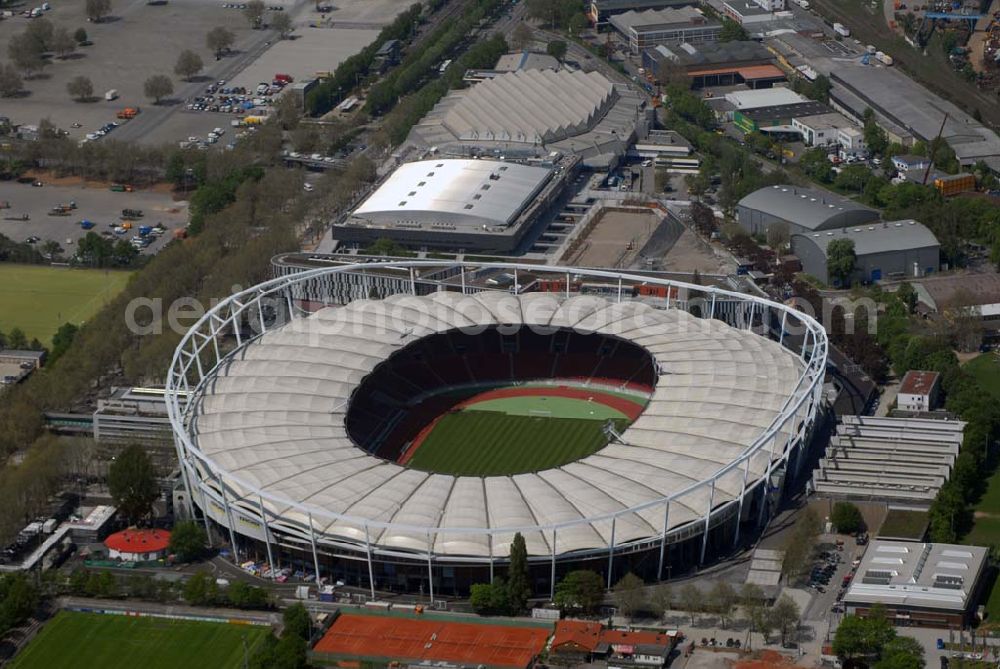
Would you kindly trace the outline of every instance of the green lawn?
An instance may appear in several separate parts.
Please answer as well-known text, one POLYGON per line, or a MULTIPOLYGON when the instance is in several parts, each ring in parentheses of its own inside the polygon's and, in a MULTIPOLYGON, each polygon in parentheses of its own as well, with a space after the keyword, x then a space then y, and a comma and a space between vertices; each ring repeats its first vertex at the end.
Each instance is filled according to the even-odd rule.
POLYGON ((1000 400, 1000 363, 995 353, 990 352, 982 354, 971 360, 964 365, 963 369, 973 375, 982 387, 989 391, 996 399, 1000 400))
POLYGON ((912 510, 890 509, 883 523, 878 532, 878 537, 922 540, 928 525, 928 515, 925 511, 912 510))
POLYGON ((0 331, 8 332, 15 327, 21 328, 29 339, 38 338, 44 345, 50 345, 53 333, 65 322, 82 324, 124 288, 131 274, 123 271, 85 270, 54 267, 0 263, 0 331))
MULTIPOLYGON (((605 420, 509 415, 501 412, 466 410, 444 416, 413 454, 407 465, 417 469, 464 476, 496 476, 537 471, 565 464, 586 456, 603 447, 607 442, 602 431, 605 420)), ((619 419, 615 421, 620 431, 627 424, 627 420, 619 419)))
POLYGON ((613 419, 627 419, 626 415, 615 409, 599 402, 588 402, 584 400, 562 397, 526 396, 485 400, 474 404, 464 409, 471 412, 482 411, 503 413, 507 415, 602 420, 613 419))
POLYGON ((143 618, 63 611, 58 613, 14 660, 11 666, 15 669, 169 669, 204 667, 216 669, 237 669, 244 666, 244 637, 250 656, 258 644, 271 632, 265 627, 143 618))

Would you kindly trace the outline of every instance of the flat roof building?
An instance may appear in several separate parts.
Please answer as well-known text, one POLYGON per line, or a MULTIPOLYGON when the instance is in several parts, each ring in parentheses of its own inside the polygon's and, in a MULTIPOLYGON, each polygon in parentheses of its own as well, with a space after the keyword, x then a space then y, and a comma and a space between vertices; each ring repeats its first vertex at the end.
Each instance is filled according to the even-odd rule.
POLYGON ((837 426, 837 430, 813 474, 811 486, 816 493, 830 496, 863 500, 874 499, 928 506, 950 475, 963 440, 965 422, 915 418, 885 418, 845 415, 837 426))
POLYGON ((559 70, 561 66, 559 60, 552 56, 547 54, 527 51, 511 53, 502 55, 496 64, 494 69, 499 72, 510 72, 524 70, 559 70))
POLYGON ((940 373, 933 371, 910 370, 904 376, 897 394, 897 407, 903 411, 920 412, 927 412, 932 410, 936 407, 940 386, 940 373))
POLYGON ((851 281, 876 282, 884 279, 915 278, 936 272, 940 265, 940 244, 933 233, 921 223, 912 220, 873 222, 831 230, 793 233, 791 237, 792 250, 802 263, 803 271, 829 284, 833 278, 827 270, 827 254, 830 243, 838 239, 848 239, 853 242, 856 261, 851 281))
POLYGON ((752 88, 763 88, 786 79, 785 74, 774 65, 774 56, 757 41, 741 41, 701 43, 662 44, 642 51, 642 65, 662 83, 673 81, 680 77, 689 77, 692 87, 733 85, 743 83, 752 88))
POLYGON ((773 87, 768 89, 735 91, 726 94, 725 98, 734 105, 736 109, 742 111, 782 105, 789 105, 808 102, 807 98, 786 87, 773 87))
POLYGON ((751 25, 766 22, 772 20, 772 11, 769 9, 749 0, 729 0, 723 3, 723 14, 740 25, 751 25))
POLYGON ((1000 136, 952 103, 943 99, 895 68, 844 66, 831 72, 832 89, 831 99, 851 110, 854 118, 862 118, 865 108, 871 107, 880 123, 886 118, 890 123, 886 130, 902 128, 914 138, 929 142, 936 137, 947 113, 947 118, 941 135, 954 151, 960 165, 970 165, 982 159, 995 171, 1000 170, 1000 136), (841 95, 845 90, 849 95, 841 95))
POLYGON ((765 234, 771 223, 782 222, 787 224, 791 233, 804 233, 841 228, 848 225, 870 224, 879 219, 878 211, 836 194, 818 189, 788 185, 777 185, 757 190, 744 197, 737 205, 737 222, 751 234, 765 234))
POLYGON ((404 244, 434 247, 510 250, 524 231, 525 213, 553 178, 553 169, 491 160, 439 159, 402 164, 342 223, 335 226, 334 236, 343 241, 370 242, 385 236, 404 244))
POLYGON ((661 44, 679 43, 683 42, 692 44, 717 41, 722 29, 722 23, 709 19, 696 7, 682 7, 678 8, 654 9, 642 11, 630 11, 612 16, 610 20, 611 25, 628 41, 630 50, 635 55, 647 48, 661 44))
POLYGON ((876 604, 885 607, 890 624, 908 626, 963 628, 970 620, 983 588, 988 552, 986 547, 874 539, 869 544, 844 599, 848 613, 866 616, 876 604))
POLYGON ((841 129, 852 128, 854 124, 841 114, 831 110, 824 104, 826 111, 820 113, 797 116, 791 120, 791 124, 799 133, 807 146, 827 146, 839 143, 839 134, 841 129))
POLYGON ((736 109, 733 113, 733 119, 736 126, 745 133, 756 132, 776 132, 800 133, 804 131, 795 125, 796 119, 824 115, 831 110, 828 106, 821 102, 806 100, 807 101, 746 109, 736 109))

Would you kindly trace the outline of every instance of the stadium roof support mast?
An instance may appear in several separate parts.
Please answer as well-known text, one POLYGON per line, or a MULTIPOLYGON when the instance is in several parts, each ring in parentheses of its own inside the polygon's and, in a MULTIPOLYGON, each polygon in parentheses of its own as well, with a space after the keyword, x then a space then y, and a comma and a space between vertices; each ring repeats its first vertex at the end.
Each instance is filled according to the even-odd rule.
POLYGON ((321 584, 320 568, 319 564, 317 547, 315 535, 315 530, 312 515, 310 512, 307 517, 308 518, 310 533, 310 539, 315 572, 315 580, 318 588, 321 584))

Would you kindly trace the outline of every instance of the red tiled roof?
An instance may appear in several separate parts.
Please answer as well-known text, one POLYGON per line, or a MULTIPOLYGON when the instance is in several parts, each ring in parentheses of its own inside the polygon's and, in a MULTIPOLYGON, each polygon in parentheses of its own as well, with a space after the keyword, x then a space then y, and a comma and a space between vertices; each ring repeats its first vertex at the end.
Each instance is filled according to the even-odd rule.
POLYGON ((650 631, 601 630, 600 641, 613 645, 637 645, 641 644, 656 645, 665 645, 669 646, 672 642, 672 637, 666 634, 662 634, 650 631))
POLYGON ((906 373, 900 386, 899 393, 907 394, 926 395, 930 393, 939 376, 939 372, 929 371, 925 371, 911 370, 906 373))
POLYGON ((569 643, 574 644, 590 652, 594 650, 600 640, 603 627, 600 623, 571 620, 559 620, 556 624, 555 633, 552 643, 552 649, 556 650, 561 646, 569 643))

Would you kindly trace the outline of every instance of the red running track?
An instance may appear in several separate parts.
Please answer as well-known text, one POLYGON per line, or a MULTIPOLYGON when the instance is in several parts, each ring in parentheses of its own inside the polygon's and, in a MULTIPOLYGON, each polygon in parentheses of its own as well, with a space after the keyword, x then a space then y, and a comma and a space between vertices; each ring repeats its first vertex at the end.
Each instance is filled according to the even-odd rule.
POLYGON ((410 446, 397 462, 402 465, 406 465, 420 446, 442 418, 450 413, 459 411, 466 407, 489 400, 508 398, 537 396, 550 397, 560 397, 598 402, 625 414, 632 421, 636 420, 644 409, 642 404, 619 396, 597 390, 576 388, 564 386, 555 386, 551 387, 509 387, 491 390, 474 396, 456 405, 444 413, 438 416, 417 434, 410 446))

